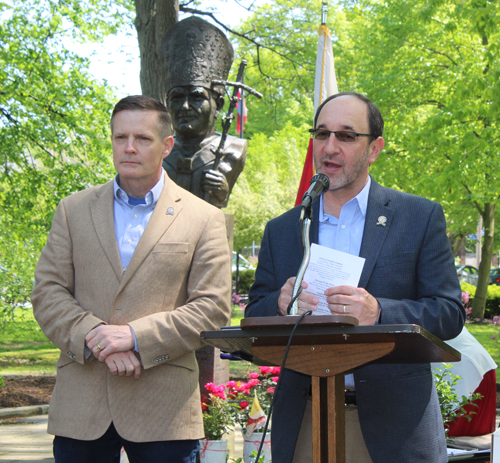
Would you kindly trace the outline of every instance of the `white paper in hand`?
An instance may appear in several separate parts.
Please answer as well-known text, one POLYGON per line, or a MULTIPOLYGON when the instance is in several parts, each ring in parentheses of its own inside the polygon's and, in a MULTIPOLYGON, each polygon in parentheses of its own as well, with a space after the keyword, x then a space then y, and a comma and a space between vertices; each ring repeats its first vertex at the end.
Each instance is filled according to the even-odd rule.
POLYGON ((331 315, 324 293, 326 289, 334 286, 345 285, 356 287, 358 286, 365 259, 346 253, 312 243, 311 248, 311 254, 309 263, 304 276, 304 280, 308 285, 307 292, 316 296, 320 300, 317 311, 313 312, 313 315, 331 315))

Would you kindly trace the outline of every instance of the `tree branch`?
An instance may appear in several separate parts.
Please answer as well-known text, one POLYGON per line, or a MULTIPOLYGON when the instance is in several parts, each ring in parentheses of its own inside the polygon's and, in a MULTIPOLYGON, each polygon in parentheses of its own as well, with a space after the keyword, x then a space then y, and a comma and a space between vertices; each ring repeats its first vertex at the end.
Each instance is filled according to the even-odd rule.
MULTIPOLYGON (((484 216, 484 209, 482 209, 479 203, 475 200, 473 200, 473 203, 479 212, 481 216, 484 216)), ((468 186, 464 183, 462 182, 463 187, 464 187, 468 194, 472 197, 473 194, 472 193, 468 186)))
POLYGON ((19 122, 13 117, 2 107, 0 107, 0 111, 7 119, 8 120, 13 123, 17 125, 19 122))
POLYGON ((285 59, 295 65, 300 67, 300 63, 292 59, 288 56, 280 52, 275 49, 261 44, 254 39, 248 36, 247 34, 238 32, 228 27, 223 23, 216 18, 213 13, 209 12, 202 11, 195 9, 179 5, 179 10, 188 13, 211 17, 215 22, 225 30, 230 33, 244 39, 258 47, 269 50, 270 51, 285 59))

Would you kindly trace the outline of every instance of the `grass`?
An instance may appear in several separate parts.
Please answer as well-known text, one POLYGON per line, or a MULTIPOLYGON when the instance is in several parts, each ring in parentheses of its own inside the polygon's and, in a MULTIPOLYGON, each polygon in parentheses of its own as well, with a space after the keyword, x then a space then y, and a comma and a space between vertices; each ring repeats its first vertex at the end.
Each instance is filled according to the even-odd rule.
POLYGON ((500 327, 490 324, 483 324, 467 323, 466 328, 485 348, 499 367, 496 371, 497 375, 497 382, 500 382, 500 327))
POLYGON ((0 327, 0 374, 7 374, 33 375, 40 374, 51 374, 55 373, 56 369, 55 365, 59 356, 60 351, 47 339, 39 327, 30 310, 22 309, 16 309, 14 313, 14 321, 7 323, 0 327))

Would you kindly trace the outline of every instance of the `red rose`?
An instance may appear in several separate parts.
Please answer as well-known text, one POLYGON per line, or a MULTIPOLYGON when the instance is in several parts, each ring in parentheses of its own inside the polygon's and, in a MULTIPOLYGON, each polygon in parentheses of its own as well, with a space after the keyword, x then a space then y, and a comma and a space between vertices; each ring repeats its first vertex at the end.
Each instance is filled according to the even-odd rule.
POLYGON ((240 410, 242 410, 248 407, 249 406, 249 402, 247 401, 242 401, 238 404, 240 405, 240 410))

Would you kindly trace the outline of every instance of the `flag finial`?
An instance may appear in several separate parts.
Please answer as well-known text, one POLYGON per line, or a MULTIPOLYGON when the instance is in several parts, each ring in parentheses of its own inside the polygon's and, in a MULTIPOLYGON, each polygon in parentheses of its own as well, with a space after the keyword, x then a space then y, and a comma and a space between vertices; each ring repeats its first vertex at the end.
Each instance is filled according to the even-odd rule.
POLYGON ((327 17, 328 5, 326 1, 323 1, 322 6, 322 17, 321 22, 322 20, 322 25, 326 25, 327 19, 327 17))

